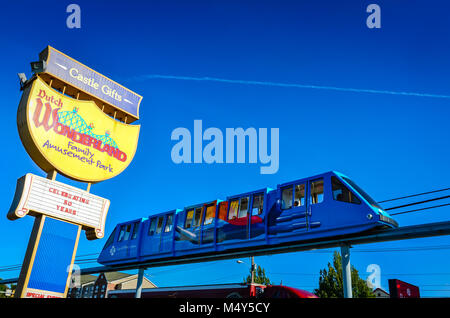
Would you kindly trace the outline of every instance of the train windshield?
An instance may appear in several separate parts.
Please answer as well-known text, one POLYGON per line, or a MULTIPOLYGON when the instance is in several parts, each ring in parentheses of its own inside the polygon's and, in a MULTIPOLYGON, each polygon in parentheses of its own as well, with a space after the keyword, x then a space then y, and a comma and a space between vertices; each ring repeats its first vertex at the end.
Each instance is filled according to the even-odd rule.
POLYGON ((114 229, 114 230, 109 237, 105 244, 104 248, 105 248, 112 244, 113 242, 115 237, 116 229, 114 229))
POLYGON ((357 191, 369 204, 376 208, 381 209, 382 209, 374 199, 373 199, 363 190, 350 179, 345 177, 342 177, 345 181, 357 191))

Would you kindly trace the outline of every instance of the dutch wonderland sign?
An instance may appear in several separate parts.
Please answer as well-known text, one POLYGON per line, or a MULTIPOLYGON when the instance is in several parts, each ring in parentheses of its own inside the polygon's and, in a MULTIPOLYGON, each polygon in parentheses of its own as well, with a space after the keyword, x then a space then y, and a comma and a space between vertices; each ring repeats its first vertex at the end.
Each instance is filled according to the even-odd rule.
POLYGON ((25 89, 18 110, 18 128, 21 139, 28 153, 40 168, 47 172, 55 169, 64 175, 76 180, 95 183, 111 178, 119 174, 129 165, 133 158, 136 150, 140 127, 139 125, 128 125, 113 119, 101 111, 94 102, 78 100, 66 96, 54 90, 38 76, 32 84, 25 89))
POLYGON ((91 240, 103 238, 105 234, 105 223, 110 201, 90 193, 90 185, 116 176, 127 168, 135 155, 140 130, 140 126, 131 123, 139 119, 139 107, 142 97, 64 54, 48 46, 40 55, 39 68, 33 68, 36 72, 30 80, 21 82, 22 95, 17 112, 17 125, 20 138, 28 154, 37 165, 48 174, 46 178, 31 174, 27 174, 17 180, 15 195, 7 216, 12 221, 29 215, 34 216, 35 220, 21 270, 16 290, 15 297, 66 297, 81 230, 85 230, 87 239, 91 240), (57 173, 77 181, 88 183, 87 191, 82 190, 55 180, 57 173))

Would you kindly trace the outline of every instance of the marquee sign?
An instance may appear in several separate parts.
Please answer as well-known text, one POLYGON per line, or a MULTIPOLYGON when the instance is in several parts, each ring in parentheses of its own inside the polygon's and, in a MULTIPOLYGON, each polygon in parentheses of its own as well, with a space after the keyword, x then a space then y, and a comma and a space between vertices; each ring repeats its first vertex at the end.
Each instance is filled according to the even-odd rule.
POLYGON ((105 223, 110 201, 90 193, 91 184, 109 179, 116 176, 126 169, 133 159, 137 148, 140 126, 129 124, 139 118, 139 107, 142 97, 62 53, 49 46, 39 55, 41 61, 32 63, 33 77, 29 80, 21 80, 22 95, 17 114, 17 125, 20 138, 28 154, 37 165, 48 174, 46 179, 29 173, 17 180, 15 195, 7 216, 11 221, 30 215, 35 218, 14 297, 33 298, 66 297, 73 267, 81 230, 85 230, 87 239, 91 240, 103 238, 105 234, 105 223), (87 191, 56 181, 57 172, 72 179, 88 183, 87 191))
POLYGON ((79 189, 60 182, 41 177, 29 173, 17 180, 16 192, 13 202, 7 216, 11 220, 21 218, 28 214, 32 215, 43 214, 58 219, 80 225, 86 230, 86 235, 88 239, 96 239, 104 237, 104 229, 106 217, 110 203, 108 200, 79 189))
POLYGON ((114 177, 123 171, 130 163, 134 156, 137 145, 140 127, 139 125, 130 125, 115 120, 104 113, 91 101, 78 100, 67 96, 53 89, 38 76, 32 83, 25 88, 18 110, 17 120, 20 137, 28 153, 40 168, 47 172, 55 169, 66 176, 79 181, 95 183, 114 177))
POLYGON ((139 107, 142 97, 128 89, 86 66, 57 50, 52 47, 48 46, 45 50, 41 52, 39 56, 41 60, 46 62, 41 76, 47 74, 68 84, 104 103, 108 104, 121 111, 127 114, 130 122, 139 119, 139 107))

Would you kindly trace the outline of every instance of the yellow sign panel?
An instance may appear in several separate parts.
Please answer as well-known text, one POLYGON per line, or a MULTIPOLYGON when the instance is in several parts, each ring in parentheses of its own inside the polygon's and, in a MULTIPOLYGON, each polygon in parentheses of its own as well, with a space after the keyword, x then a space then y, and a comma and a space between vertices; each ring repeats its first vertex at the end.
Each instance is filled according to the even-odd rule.
POLYGON ((47 172, 55 169, 65 176, 79 181, 95 183, 111 178, 119 174, 129 165, 133 158, 137 147, 140 125, 129 125, 115 120, 101 111, 94 102, 74 99, 63 94, 51 88, 38 76, 32 83, 26 87, 19 106, 17 122, 20 137, 28 153, 40 168, 47 172))

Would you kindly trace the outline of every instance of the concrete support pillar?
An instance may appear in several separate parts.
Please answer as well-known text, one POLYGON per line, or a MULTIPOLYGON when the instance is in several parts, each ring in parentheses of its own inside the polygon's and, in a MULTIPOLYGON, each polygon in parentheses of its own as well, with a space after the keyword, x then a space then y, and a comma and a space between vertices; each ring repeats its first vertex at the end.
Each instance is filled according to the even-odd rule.
POLYGON ((350 246, 345 244, 341 246, 342 266, 343 281, 344 297, 347 298, 352 298, 352 289, 351 274, 350 253, 350 246))

